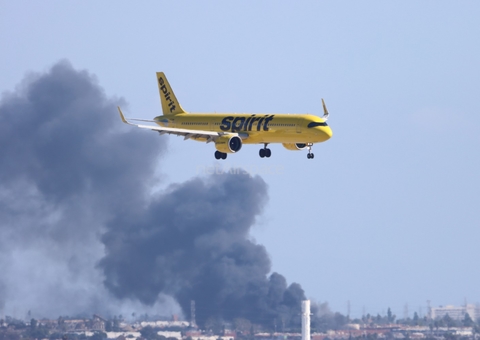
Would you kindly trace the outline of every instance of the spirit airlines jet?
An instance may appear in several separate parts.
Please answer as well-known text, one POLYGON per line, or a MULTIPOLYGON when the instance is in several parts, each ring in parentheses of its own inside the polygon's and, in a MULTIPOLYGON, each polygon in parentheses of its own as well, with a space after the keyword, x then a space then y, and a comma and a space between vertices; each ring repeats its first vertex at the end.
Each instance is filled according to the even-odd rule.
POLYGON ((130 119, 153 123, 157 125, 146 125, 134 124, 127 120, 118 106, 121 118, 124 123, 159 132, 161 134, 171 134, 194 140, 208 143, 213 142, 216 148, 215 159, 226 159, 228 153, 235 153, 240 151, 243 144, 261 144, 265 146, 259 150, 259 154, 262 158, 271 156, 271 151, 267 146, 272 143, 282 143, 287 150, 308 150, 307 159, 313 159, 314 155, 311 150, 313 144, 323 142, 332 137, 332 131, 326 122, 328 115, 328 111, 322 98, 324 117, 307 114, 242 114, 220 113, 186 113, 179 103, 163 72, 157 72, 157 78, 163 114, 151 120, 130 119))

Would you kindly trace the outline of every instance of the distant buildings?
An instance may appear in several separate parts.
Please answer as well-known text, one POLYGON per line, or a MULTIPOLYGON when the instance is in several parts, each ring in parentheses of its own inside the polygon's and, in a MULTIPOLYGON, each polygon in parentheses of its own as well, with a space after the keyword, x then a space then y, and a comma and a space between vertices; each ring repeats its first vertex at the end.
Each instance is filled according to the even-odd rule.
POLYGON ((163 328, 168 327, 176 327, 185 328, 189 326, 191 322, 185 321, 145 321, 140 323, 140 325, 142 328, 147 326, 163 328))
POLYGON ((480 317, 480 308, 472 304, 468 304, 464 306, 456 306, 448 305, 444 307, 442 306, 435 308, 431 308, 431 315, 432 319, 441 318, 445 317, 448 314, 452 319, 457 320, 463 320, 468 312, 470 319, 475 320, 480 317))
POLYGON ((96 314, 94 314, 93 319, 91 330, 104 332, 105 330, 105 325, 107 320, 96 314))

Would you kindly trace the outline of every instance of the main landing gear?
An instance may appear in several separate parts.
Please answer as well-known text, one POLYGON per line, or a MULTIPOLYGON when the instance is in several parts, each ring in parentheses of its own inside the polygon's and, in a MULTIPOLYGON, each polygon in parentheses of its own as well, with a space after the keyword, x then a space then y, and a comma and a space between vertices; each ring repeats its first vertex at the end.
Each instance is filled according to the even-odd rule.
POLYGON ((225 153, 223 153, 219 151, 215 151, 215 157, 217 160, 221 159, 225 160, 227 158, 227 154, 225 153))
POLYGON ((307 158, 308 159, 312 159, 314 158, 314 154, 311 151, 312 145, 314 144, 311 143, 307 144, 308 151, 307 158))
POLYGON ((271 155, 271 150, 268 148, 267 147, 268 143, 265 143, 264 146, 264 148, 259 150, 259 156, 262 158, 267 157, 265 158, 269 158, 271 155))

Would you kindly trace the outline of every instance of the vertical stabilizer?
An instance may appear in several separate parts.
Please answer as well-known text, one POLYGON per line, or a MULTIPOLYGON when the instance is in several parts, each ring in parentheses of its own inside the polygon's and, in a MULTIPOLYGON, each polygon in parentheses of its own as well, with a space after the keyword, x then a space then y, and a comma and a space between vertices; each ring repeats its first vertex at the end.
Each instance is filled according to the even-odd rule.
POLYGON ((156 72, 157 79, 163 114, 166 115, 173 115, 182 113, 186 113, 180 105, 163 72, 156 72))

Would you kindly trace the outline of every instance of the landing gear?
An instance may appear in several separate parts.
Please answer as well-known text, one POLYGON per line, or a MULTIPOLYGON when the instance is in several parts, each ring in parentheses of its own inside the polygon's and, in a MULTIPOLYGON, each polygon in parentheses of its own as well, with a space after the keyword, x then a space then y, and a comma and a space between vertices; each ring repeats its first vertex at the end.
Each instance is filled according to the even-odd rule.
POLYGON ((267 148, 263 148, 265 149, 260 149, 259 152, 259 156, 262 158, 267 157, 265 158, 269 158, 271 155, 271 150, 267 148))
POLYGON ((259 156, 262 158, 267 157, 265 158, 269 158, 271 155, 271 150, 268 148, 267 147, 268 144, 267 143, 263 144, 265 145, 264 148, 259 150, 259 156))
POLYGON ((314 144, 310 143, 308 145, 307 143, 308 150, 307 159, 312 159, 314 158, 314 154, 311 151, 312 145, 314 144))
POLYGON ((227 154, 225 153, 223 153, 219 151, 215 151, 215 157, 217 160, 221 159, 225 160, 227 158, 227 154))

